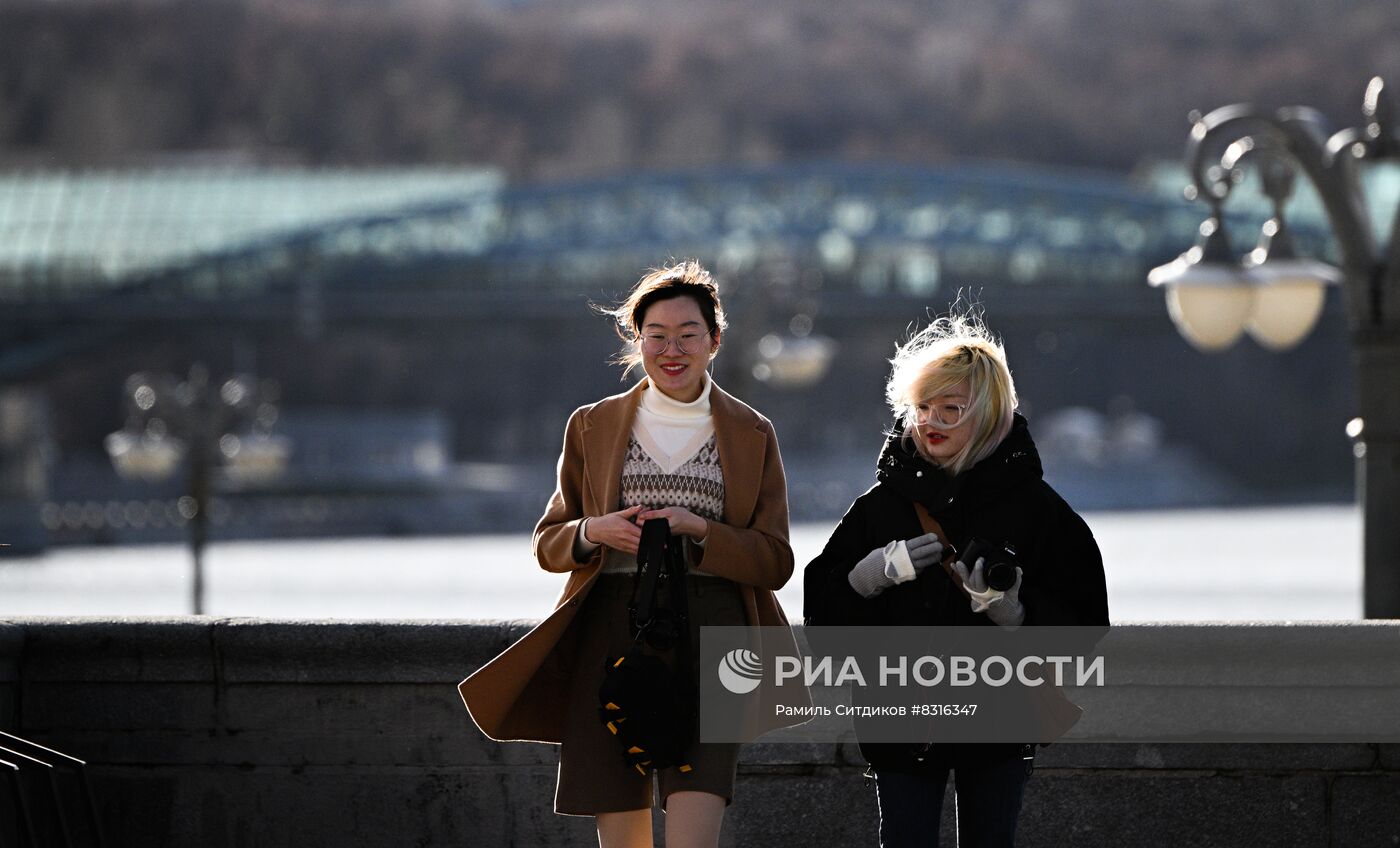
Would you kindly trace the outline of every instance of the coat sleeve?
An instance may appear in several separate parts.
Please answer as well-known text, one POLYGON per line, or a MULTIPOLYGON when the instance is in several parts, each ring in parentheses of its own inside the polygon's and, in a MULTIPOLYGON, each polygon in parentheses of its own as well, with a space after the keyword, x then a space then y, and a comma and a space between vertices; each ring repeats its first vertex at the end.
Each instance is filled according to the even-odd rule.
POLYGON ((785 475, 776 436, 771 424, 767 424, 760 486, 753 514, 745 528, 712 521, 697 567, 707 573, 726 578, 740 584, 776 591, 786 584, 794 569, 794 559, 789 540, 789 518, 785 475))
POLYGON ((554 572, 568 572, 601 563, 602 548, 594 550, 586 561, 580 562, 573 558, 574 543, 585 515, 582 503, 585 475, 582 430, 583 415, 589 407, 582 407, 572 414, 566 427, 563 448, 558 462, 556 487, 541 518, 534 529, 532 543, 533 553, 543 570, 554 572))
POLYGON ((854 501, 833 532, 821 553, 804 568, 804 622, 810 625, 846 625, 879 623, 881 606, 878 599, 867 599, 858 594, 848 582, 848 576, 854 565, 881 543, 870 540, 869 494, 854 501))
POLYGON ((1043 539, 1038 547, 1042 552, 1039 574, 1034 583, 1026 582, 1020 592, 1026 611, 1025 625, 1109 625, 1109 618, 1105 576, 1101 554, 1091 530, 1079 515, 1065 504, 1043 528, 1043 539))

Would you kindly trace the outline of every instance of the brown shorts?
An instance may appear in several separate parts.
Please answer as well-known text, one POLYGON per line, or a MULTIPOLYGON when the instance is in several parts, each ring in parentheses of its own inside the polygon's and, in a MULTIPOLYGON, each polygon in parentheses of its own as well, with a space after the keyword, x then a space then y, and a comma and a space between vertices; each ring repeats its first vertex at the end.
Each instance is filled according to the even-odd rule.
MULTIPOLYGON (((592 815, 653 807, 653 782, 651 776, 642 776, 624 760, 617 738, 600 722, 598 695, 606 656, 620 656, 631 644, 626 606, 631 596, 633 580, 630 575, 600 575, 565 638, 576 640, 578 662, 571 680, 565 734, 561 747, 554 812, 567 815, 592 815)), ((677 791, 704 791, 732 801, 739 746, 735 744, 695 744, 690 753, 691 772, 682 773, 671 767, 657 772, 659 802, 663 809, 670 794, 677 791)), ((723 578, 692 574, 687 578, 689 610, 694 643, 698 651, 700 625, 745 625, 742 597, 737 585, 723 578)))

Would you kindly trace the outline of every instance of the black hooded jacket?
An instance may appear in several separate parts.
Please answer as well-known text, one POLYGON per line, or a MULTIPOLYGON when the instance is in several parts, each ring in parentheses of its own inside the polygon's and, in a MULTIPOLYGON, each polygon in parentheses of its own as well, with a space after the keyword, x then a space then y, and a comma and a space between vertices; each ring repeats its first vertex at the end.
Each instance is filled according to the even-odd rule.
POLYGON ((1026 610, 1025 625, 1108 625, 1105 577, 1100 553, 1089 527, 1042 478, 1042 466, 1025 419, 1017 413, 1011 431, 990 456, 954 478, 923 458, 898 431, 889 437, 878 460, 875 485, 852 504, 817 558, 804 571, 804 617, 807 624, 995 625, 982 613, 972 613, 969 602, 940 567, 926 568, 917 580, 890 587, 871 599, 862 598, 846 579, 856 562, 890 542, 924 534, 912 503, 921 502, 941 525, 949 541, 961 552, 973 537, 1014 549, 1024 574, 1019 596, 1026 610))
MULTIPOLYGON (((919 455, 910 442, 897 433, 888 438, 877 463, 876 485, 855 500, 820 553, 804 571, 804 618, 807 625, 996 625, 982 613, 972 613, 970 603, 939 565, 926 568, 916 580, 890 587, 871 599, 862 598, 849 584, 847 576, 858 561, 894 540, 907 540, 925 533, 912 503, 920 501, 940 524, 950 542, 961 552, 973 537, 1014 549, 1023 574, 1020 596, 1026 611, 1024 625, 1108 625, 1106 585, 1100 552, 1088 526, 1042 478, 1042 466, 1025 419, 1017 413, 1012 430, 991 456, 954 478, 919 455)), ((878 769, 912 771, 1020 757, 1024 746, 1003 743, 938 745, 915 756, 915 745, 860 743, 861 752, 878 769)))

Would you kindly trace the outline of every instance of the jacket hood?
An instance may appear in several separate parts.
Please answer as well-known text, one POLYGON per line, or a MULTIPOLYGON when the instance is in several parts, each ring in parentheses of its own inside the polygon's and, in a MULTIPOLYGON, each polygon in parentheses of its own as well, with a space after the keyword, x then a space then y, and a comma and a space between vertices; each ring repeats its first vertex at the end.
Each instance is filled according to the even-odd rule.
POLYGON ((898 428, 898 424, 885 442, 877 462, 876 481, 889 486, 905 497, 923 504, 931 510, 937 510, 963 495, 976 502, 991 499, 1028 481, 1042 479, 1043 471, 1038 451, 1031 437, 1026 419, 1015 412, 1011 431, 991 455, 955 478, 922 456, 898 428))

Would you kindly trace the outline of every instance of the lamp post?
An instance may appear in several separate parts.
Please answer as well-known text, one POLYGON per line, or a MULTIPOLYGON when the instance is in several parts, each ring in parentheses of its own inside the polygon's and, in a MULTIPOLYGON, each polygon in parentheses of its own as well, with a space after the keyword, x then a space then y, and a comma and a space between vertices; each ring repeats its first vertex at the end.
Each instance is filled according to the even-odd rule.
POLYGON ((1322 115, 1306 107, 1289 107, 1270 114, 1241 103, 1194 116, 1186 156, 1192 182, 1185 196, 1206 202, 1211 210, 1196 245, 1175 260, 1150 271, 1149 284, 1165 288, 1169 311, 1182 336, 1202 350, 1224 349, 1246 331, 1269 349, 1284 350, 1304 339, 1320 315, 1325 285, 1340 284, 1344 290, 1357 374, 1359 414, 1346 428, 1354 442, 1364 526, 1364 615, 1368 618, 1400 618, 1400 213, 1395 216, 1387 244, 1378 244, 1357 176, 1358 163, 1400 159, 1400 135, 1380 77, 1367 86, 1363 108, 1365 125, 1328 135, 1322 115), (1319 195, 1340 253, 1341 268, 1295 257, 1282 211, 1300 171, 1319 195), (1247 164, 1257 165, 1273 211, 1256 249, 1237 262, 1225 236, 1222 209, 1247 164))
POLYGON ((234 376, 217 385, 211 385, 206 367, 196 364, 183 382, 170 374, 135 373, 126 380, 124 392, 128 415, 125 428, 107 436, 104 444, 118 472, 125 478, 155 481, 167 479, 184 463, 188 469, 187 494, 179 498, 179 513, 189 524, 193 566, 192 609, 195 616, 204 612, 203 551, 208 539, 208 509, 218 470, 235 482, 253 483, 277 477, 284 469, 290 448, 286 438, 269 433, 277 417, 276 384, 245 376, 234 376))
POLYGON ((725 365, 726 384, 738 386, 760 384, 783 390, 801 390, 818 383, 827 374, 838 347, 834 339, 815 331, 815 323, 823 304, 821 284, 801 281, 801 268, 792 256, 770 257, 758 268, 741 277, 737 272, 726 279, 739 278, 739 283, 733 289, 726 287, 724 293, 730 304, 729 314, 744 316, 743 325, 731 325, 730 340, 760 336, 741 351, 732 351, 725 365))

